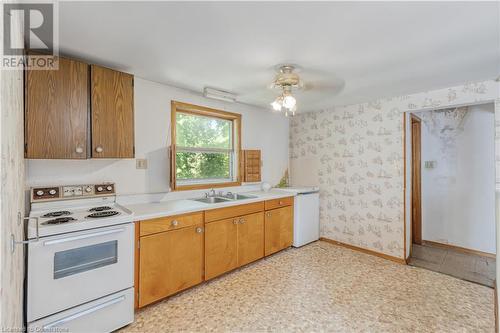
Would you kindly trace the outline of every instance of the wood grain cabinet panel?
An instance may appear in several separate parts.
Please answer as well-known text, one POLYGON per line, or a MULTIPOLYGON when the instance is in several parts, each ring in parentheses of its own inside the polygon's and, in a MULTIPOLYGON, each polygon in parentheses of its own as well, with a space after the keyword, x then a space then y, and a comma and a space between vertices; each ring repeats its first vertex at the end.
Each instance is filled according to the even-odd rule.
POLYGON ((233 206, 205 211, 205 222, 210 222, 233 217, 241 216, 257 212, 264 210, 264 202, 255 202, 255 203, 233 206))
POLYGON ((279 208, 268 211, 265 214, 265 254, 266 256, 284 249, 291 246, 293 241, 293 206, 288 206, 279 208))
POLYGON ((133 76, 129 74, 94 65, 91 65, 91 94, 92 144, 92 157, 97 158, 134 158, 134 122, 133 87, 133 76))
POLYGON ((264 212, 259 213, 243 216, 239 219, 238 230, 238 266, 244 265, 264 257, 264 212))
POLYGON ((203 249, 204 240, 203 231, 203 225, 201 224, 181 229, 145 236, 140 238, 139 305, 141 307, 156 301, 202 282, 204 262, 203 249))
POLYGON ((293 197, 287 197, 283 198, 270 200, 267 200, 265 203, 265 209, 268 210, 269 210, 286 206, 290 206, 293 205, 294 199, 293 197))
POLYGON ((237 255, 237 236, 238 218, 232 218, 213 222, 205 225, 205 279, 207 280, 222 274, 236 268, 238 264, 237 255))
POLYGON ((88 154, 88 111, 89 105, 88 82, 88 65, 78 61, 59 57, 59 70, 26 70, 25 97, 25 157, 35 159, 86 159, 88 154))
POLYGON ((203 223, 203 212, 197 212, 195 213, 185 214, 181 215, 166 217, 157 218, 148 220, 141 222, 140 236, 144 236, 156 233, 173 230, 180 229, 186 227, 203 223))

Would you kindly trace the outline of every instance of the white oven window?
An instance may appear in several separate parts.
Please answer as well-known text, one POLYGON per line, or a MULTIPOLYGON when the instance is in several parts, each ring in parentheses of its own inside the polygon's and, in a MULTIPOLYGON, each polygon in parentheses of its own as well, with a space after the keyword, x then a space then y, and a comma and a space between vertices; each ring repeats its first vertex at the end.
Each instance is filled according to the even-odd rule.
POLYGON ((106 242, 58 252, 56 252, 54 256, 54 279, 57 279, 95 269, 117 263, 118 259, 118 248, 117 250, 118 241, 116 240, 106 242))

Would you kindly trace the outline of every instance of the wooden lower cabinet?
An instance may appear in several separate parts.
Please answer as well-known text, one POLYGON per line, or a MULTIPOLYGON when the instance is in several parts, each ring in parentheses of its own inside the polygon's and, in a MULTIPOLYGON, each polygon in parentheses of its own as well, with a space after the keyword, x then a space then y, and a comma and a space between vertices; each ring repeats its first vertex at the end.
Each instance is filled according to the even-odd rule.
POLYGON ((265 254, 266 256, 291 246, 293 241, 293 205, 266 211, 265 216, 265 254))
POLYGON ((203 225, 199 224, 181 229, 163 232, 146 236, 140 238, 139 267, 139 298, 138 303, 139 307, 146 305, 202 282, 203 280, 203 246, 204 242, 203 225))
POLYGON ((244 216, 240 218, 237 230, 238 246, 237 250, 238 266, 244 265, 264 257, 264 212, 261 212, 244 216))
POLYGON ((208 223, 206 224, 205 247, 205 278, 207 280, 259 259, 264 256, 264 212, 257 212, 259 213, 250 214, 208 223))
POLYGON ((138 294, 136 304, 139 308, 195 285, 225 273, 291 246, 293 238, 293 199, 286 198, 275 203, 269 202, 273 208, 279 205, 291 205, 264 211, 264 202, 255 203, 202 212, 198 212, 155 219, 140 222, 136 235, 139 245, 136 254, 136 287, 138 294))
POLYGON ((237 244, 238 218, 232 218, 208 223, 205 226, 205 279, 207 280, 222 274, 236 268, 238 264, 237 255, 237 244))

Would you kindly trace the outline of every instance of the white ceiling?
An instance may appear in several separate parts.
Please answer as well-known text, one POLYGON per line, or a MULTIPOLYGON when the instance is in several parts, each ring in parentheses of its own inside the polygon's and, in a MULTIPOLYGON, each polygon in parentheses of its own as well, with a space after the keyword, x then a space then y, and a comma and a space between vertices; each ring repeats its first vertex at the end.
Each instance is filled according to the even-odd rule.
POLYGON ((205 2, 201 3, 159 2, 61 2, 59 8, 59 35, 61 52, 135 74, 140 77, 200 92, 205 85, 236 92, 240 102, 267 107, 278 92, 266 89, 274 76, 274 65, 287 62, 299 64, 302 68, 301 74, 306 83, 322 84, 323 89, 311 89, 298 93, 298 106, 301 111, 314 110, 330 106, 361 102, 380 97, 387 97, 445 87, 472 81, 496 78, 500 73, 499 2, 308 2, 205 2))

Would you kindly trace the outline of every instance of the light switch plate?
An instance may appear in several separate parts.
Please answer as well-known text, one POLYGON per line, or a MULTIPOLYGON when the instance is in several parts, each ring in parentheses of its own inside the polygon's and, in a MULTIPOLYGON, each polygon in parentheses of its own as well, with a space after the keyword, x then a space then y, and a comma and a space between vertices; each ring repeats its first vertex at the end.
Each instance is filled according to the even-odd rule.
POLYGON ((424 167, 427 169, 432 169, 436 167, 437 162, 435 161, 425 161, 424 163, 424 167))
POLYGON ((136 159, 136 169, 147 169, 148 165, 147 167, 147 159, 136 159))

